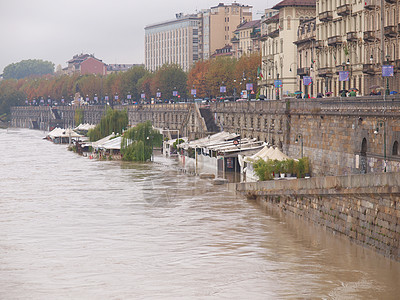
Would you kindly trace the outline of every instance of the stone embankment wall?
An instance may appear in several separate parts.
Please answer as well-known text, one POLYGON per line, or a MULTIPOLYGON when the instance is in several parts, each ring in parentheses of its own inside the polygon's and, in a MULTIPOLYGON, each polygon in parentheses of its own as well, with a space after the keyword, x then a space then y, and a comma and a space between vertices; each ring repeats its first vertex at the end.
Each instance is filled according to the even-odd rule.
MULTIPOLYGON (((384 172, 386 159, 386 170, 391 172, 400 171, 400 97, 389 96, 385 99, 377 97, 358 97, 314 99, 301 100, 295 99, 249 102, 214 103, 209 106, 208 119, 213 117, 217 126, 226 131, 239 133, 244 137, 252 137, 278 147, 286 154, 294 158, 300 158, 302 154, 310 158, 312 176, 355 174, 375 172, 384 172)), ((128 109, 129 124, 133 125, 150 119, 155 127, 166 130, 172 130, 175 135, 179 130, 179 136, 187 136, 192 140, 209 134, 205 120, 197 106, 192 103, 166 104, 123 106, 115 106, 115 109, 128 109)), ((19 107, 12 109, 12 126, 33 128, 32 123, 44 130, 59 123, 64 127, 74 127, 75 107, 57 107, 61 119, 55 121, 53 111, 48 107, 19 107)), ((98 123, 104 111, 104 106, 83 107, 85 123, 98 123)))
POLYGON ((355 174, 375 172, 383 172, 385 157, 387 161, 386 171, 400 171, 400 97, 387 96, 389 98, 366 97, 330 98, 306 100, 290 99, 286 101, 268 101, 233 103, 217 103, 212 105, 211 109, 215 114, 219 125, 227 131, 239 133, 244 137, 256 138, 282 149, 284 153, 293 158, 300 158, 302 153, 311 159, 313 176, 322 175, 334 175, 355 174))
MULTIPOLYGON (((127 110, 128 114, 129 124, 133 126, 144 121, 150 120, 154 127, 171 131, 173 135, 185 136, 191 139, 200 138, 209 135, 203 116, 202 117, 198 108, 194 103, 181 103, 179 104, 136 105, 124 106, 114 106, 114 109, 123 110, 127 110)), ((64 128, 75 127, 80 124, 75 124, 75 111, 79 109, 83 110, 84 123, 98 124, 105 112, 105 107, 100 105, 94 106, 82 106, 78 107, 68 106, 60 106, 53 108, 46 106, 25 106, 12 108, 11 113, 11 124, 13 127, 28 128, 34 128, 44 130, 48 130, 52 127, 60 127, 64 128), (54 110, 56 110, 59 118, 57 120, 54 110)))
POLYGON ((359 244, 372 249, 390 258, 400 261, 400 173, 381 173, 379 174, 354 175, 335 177, 327 177, 293 180, 278 180, 262 182, 231 184, 231 188, 251 199, 255 199, 266 202, 270 205, 285 212, 305 219, 325 227, 335 233, 340 234, 359 244))

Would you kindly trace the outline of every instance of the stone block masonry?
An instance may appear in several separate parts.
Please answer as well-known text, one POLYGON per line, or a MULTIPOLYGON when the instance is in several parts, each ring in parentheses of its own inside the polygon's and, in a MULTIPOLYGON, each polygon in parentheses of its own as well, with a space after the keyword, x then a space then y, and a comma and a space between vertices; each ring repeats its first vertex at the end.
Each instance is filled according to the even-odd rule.
POLYGON ((249 198, 264 201, 286 213, 291 214, 320 225, 335 233, 340 234, 359 244, 372 249, 385 256, 400 261, 400 173, 382 173, 374 174, 324 177, 294 180, 284 180, 249 183, 232 184, 233 189, 249 198))
MULTIPOLYGON (((302 100, 289 98, 280 100, 215 103, 205 106, 200 110, 197 104, 191 103, 121 106, 115 106, 114 109, 127 109, 130 125, 149 120, 158 128, 179 131, 180 136, 186 136, 191 140, 211 134, 213 130, 209 123, 212 121, 220 129, 234 133, 238 133, 247 138, 255 138, 276 146, 289 156, 295 158, 300 158, 301 154, 310 158, 312 176, 338 175, 372 173, 379 173, 385 171, 400 171, 400 96, 389 96, 385 99, 377 97, 359 97, 312 99, 302 100)), ((75 107, 56 107, 62 119, 56 120, 50 107, 16 107, 12 109, 12 125, 16 127, 38 128, 45 130, 53 126, 74 127, 74 117, 75 107)), ((98 123, 104 111, 104 106, 83 107, 85 123, 98 123)))

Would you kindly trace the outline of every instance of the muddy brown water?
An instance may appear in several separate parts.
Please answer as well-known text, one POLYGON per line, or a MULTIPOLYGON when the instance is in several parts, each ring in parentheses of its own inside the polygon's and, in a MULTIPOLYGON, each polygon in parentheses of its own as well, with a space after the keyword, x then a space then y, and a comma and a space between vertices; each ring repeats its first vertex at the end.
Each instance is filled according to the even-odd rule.
POLYGON ((42 140, 44 132, 9 128, 0 132, 0 299, 299 299, 398 299, 400 292, 400 264, 300 220, 279 214, 256 203, 228 193, 224 187, 212 185, 210 181, 179 173, 177 162, 156 155, 155 163, 140 164, 90 160, 67 151, 65 146, 42 140))

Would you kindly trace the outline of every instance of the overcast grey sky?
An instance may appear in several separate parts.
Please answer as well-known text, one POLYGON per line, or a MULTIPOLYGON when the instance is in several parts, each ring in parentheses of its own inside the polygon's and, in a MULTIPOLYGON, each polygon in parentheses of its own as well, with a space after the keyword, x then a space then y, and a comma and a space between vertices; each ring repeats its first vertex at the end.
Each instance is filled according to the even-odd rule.
MULTIPOLYGON (((175 12, 193 13, 197 10, 208 8, 222 2, 226 4, 233 2, 205 0, 114 0, 110 1, 98 0, 0 0, 0 38, 1 42, 0 59, 0 74, 8 64, 27 59, 44 59, 65 67, 67 62, 74 54, 87 53, 94 53, 97 58, 101 59, 106 63, 144 63, 144 27, 149 24, 155 23, 175 18, 175 12)), ((253 6, 253 19, 260 19, 262 10, 273 6, 281 0, 249 0, 236 2, 253 6)))

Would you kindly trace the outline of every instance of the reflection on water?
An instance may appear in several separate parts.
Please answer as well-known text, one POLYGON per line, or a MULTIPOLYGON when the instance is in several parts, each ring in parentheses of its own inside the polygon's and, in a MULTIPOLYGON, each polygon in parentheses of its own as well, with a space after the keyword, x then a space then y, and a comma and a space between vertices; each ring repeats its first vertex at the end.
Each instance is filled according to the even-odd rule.
POLYGON ((281 215, 272 209, 230 194, 223 188, 214 186, 208 181, 179 173, 175 161, 157 157, 155 163, 140 164, 89 160, 66 150, 65 146, 55 145, 42 140, 43 132, 23 130, 0 130, 1 157, 0 162, 0 299, 187 299, 191 298, 260 299, 302 298, 333 299, 396 299, 400 292, 400 265, 300 220, 281 215))

